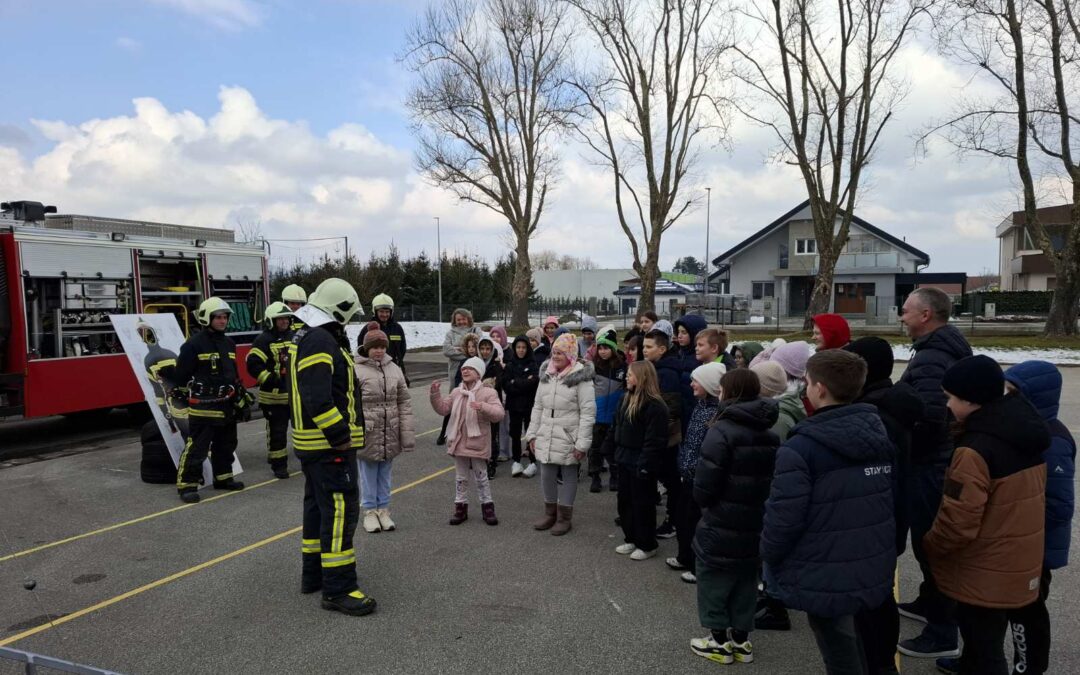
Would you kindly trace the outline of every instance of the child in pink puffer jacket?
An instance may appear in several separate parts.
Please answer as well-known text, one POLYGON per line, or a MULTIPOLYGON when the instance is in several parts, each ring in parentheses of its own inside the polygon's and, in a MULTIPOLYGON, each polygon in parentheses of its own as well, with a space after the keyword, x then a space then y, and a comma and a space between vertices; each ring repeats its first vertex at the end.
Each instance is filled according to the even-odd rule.
POLYGON ((441 381, 432 382, 430 393, 431 404, 438 415, 449 416, 446 438, 447 452, 455 458, 456 472, 455 510, 449 524, 458 525, 467 520, 468 500, 468 486, 470 479, 475 483, 484 521, 489 525, 497 525, 487 469, 487 462, 491 453, 491 425, 499 422, 504 417, 504 408, 495 389, 481 382, 486 370, 484 361, 476 356, 464 362, 461 369, 461 384, 453 389, 448 397, 441 395, 441 381))

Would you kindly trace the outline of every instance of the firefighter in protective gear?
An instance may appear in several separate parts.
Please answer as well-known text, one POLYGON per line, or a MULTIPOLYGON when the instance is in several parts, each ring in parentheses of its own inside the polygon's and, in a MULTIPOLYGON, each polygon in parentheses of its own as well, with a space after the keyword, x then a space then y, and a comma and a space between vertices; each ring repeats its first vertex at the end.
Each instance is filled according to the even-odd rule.
POLYGON ((365 444, 360 392, 349 342, 343 327, 362 309, 356 291, 344 280, 332 278, 323 282, 311 296, 309 304, 297 312, 304 325, 293 337, 289 356, 293 446, 305 475, 305 486, 302 533, 302 592, 311 593, 322 590, 322 608, 359 616, 374 612, 376 602, 358 589, 353 538, 359 517, 359 494, 356 451, 365 444))
POLYGON ((149 351, 144 359, 144 366, 155 396, 155 401, 173 431, 178 432, 186 439, 188 435, 188 415, 187 390, 176 381, 175 371, 177 360, 176 354, 160 345, 154 329, 150 324, 140 321, 135 327, 149 351))
POLYGON ((215 296, 204 301, 195 312, 196 319, 204 328, 186 341, 180 351, 174 373, 177 382, 186 384, 189 396, 189 434, 179 461, 177 486, 181 499, 189 504, 199 502, 198 488, 203 479, 202 464, 209 454, 213 475, 214 489, 239 490, 245 486, 233 477, 232 468, 237 441, 237 419, 246 401, 246 391, 240 381, 235 358, 236 345, 225 333, 232 311, 225 301, 215 296))
MULTIPOLYGON (((394 318, 394 302, 391 296, 384 294, 378 294, 372 301, 372 309, 375 319, 378 323, 380 328, 387 336, 389 345, 386 352, 405 374, 404 360, 406 353, 406 341, 403 327, 394 318)), ((369 326, 365 325, 361 330, 358 340, 358 348, 362 346, 364 338, 369 326)))
POLYGON ((276 478, 289 479, 287 450, 288 432, 290 417, 288 382, 289 378, 288 348, 293 336, 291 325, 293 314, 283 302, 275 302, 268 306, 265 312, 266 329, 255 339, 246 360, 247 372, 255 378, 259 386, 257 399, 266 423, 267 439, 267 459, 276 478))
MULTIPOLYGON (((290 311, 294 313, 307 304, 308 299, 305 290, 300 286, 296 284, 292 284, 285 287, 282 292, 282 300, 290 311)), ((299 321, 294 321, 291 327, 294 332, 300 329, 304 325, 299 321)))

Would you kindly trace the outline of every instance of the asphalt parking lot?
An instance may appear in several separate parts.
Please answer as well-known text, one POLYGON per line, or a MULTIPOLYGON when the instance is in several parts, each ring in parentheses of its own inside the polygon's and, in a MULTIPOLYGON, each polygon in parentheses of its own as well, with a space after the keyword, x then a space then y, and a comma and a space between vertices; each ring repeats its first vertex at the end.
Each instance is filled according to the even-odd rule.
MULTIPOLYGON (((299 594, 301 479, 274 480, 263 458, 263 425, 258 421, 241 426, 239 452, 248 489, 234 494, 205 490, 202 504, 182 506, 172 488, 140 482, 138 437, 123 436, 96 450, 0 468, 2 515, 0 553, 0 644, 127 673, 406 672, 702 672, 721 667, 692 655, 687 642, 703 633, 696 620, 694 587, 683 583, 662 561, 675 550, 674 539, 662 544, 662 556, 638 563, 612 552, 622 538, 614 524, 615 494, 579 492, 574 531, 561 539, 533 531, 529 524, 540 512, 539 481, 509 478, 509 464, 501 464, 493 489, 500 525, 487 527, 474 511, 462 527, 448 527, 453 487, 449 458, 434 443, 439 419, 427 403, 427 382, 413 382, 418 448, 395 461, 392 511, 399 530, 371 535, 357 532, 361 588, 380 602, 375 615, 356 619, 320 609, 318 598, 299 594)), ((804 619, 797 615, 790 633, 754 633, 756 670, 763 673, 821 673, 819 657, 804 619)), ((1068 591, 1080 577, 1069 567, 1055 574, 1049 601, 1054 628, 1053 673, 1080 672, 1080 648, 1071 637, 1080 627, 1080 601, 1068 591)), ((1062 406, 1063 420, 1075 431, 1080 429, 1080 370, 1066 369, 1067 390, 1062 406)), ((901 596, 914 594, 917 569, 909 554, 900 560, 901 596)), ((932 662, 903 659, 903 672, 934 673, 932 662)), ((919 626, 903 619, 904 638, 919 626)), ((0 673, 20 672, 0 660, 0 673)))

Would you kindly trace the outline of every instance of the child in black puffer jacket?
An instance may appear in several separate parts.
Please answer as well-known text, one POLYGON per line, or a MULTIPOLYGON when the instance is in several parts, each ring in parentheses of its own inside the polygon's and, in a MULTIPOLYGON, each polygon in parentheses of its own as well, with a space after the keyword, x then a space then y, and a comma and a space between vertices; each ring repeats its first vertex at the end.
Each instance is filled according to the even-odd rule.
POLYGON ((753 629, 758 584, 759 546, 766 501, 769 495, 779 438, 770 430, 779 415, 776 400, 760 398, 760 383, 756 374, 748 369, 735 369, 721 379, 721 406, 717 420, 706 435, 694 479, 693 492, 702 514, 693 542, 696 563, 699 621, 711 631, 707 637, 690 641, 692 650, 699 655, 721 663, 752 662, 753 656, 749 634, 753 629))
POLYGON ((505 363, 500 377, 501 387, 506 397, 505 407, 509 417, 509 433, 513 460, 512 477, 532 477, 538 471, 535 463, 527 460, 528 466, 522 465, 522 438, 527 430, 539 382, 539 366, 536 362, 529 338, 525 335, 519 335, 514 339, 509 352, 505 357, 505 363))

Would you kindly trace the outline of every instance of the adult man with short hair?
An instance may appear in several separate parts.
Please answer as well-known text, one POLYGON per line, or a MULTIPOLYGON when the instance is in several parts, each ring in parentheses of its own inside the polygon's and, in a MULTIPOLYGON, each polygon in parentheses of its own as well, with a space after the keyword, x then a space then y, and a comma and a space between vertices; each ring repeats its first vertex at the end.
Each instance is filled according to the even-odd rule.
POLYGON ((957 627, 951 616, 951 601, 940 592, 933 578, 923 545, 923 537, 929 532, 941 502, 944 477, 951 460, 953 446, 949 434, 950 417, 946 405, 947 398, 942 388, 942 380, 947 369, 961 359, 972 355, 971 347, 958 329, 948 323, 953 303, 947 294, 936 288, 918 288, 908 297, 902 308, 900 319, 912 341, 913 354, 900 381, 914 388, 924 403, 924 416, 912 429, 909 508, 912 548, 923 575, 917 600, 899 605, 899 611, 904 616, 927 623, 919 637, 901 641, 898 647, 901 653, 914 657, 931 658, 959 654, 957 627))

